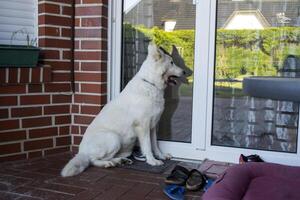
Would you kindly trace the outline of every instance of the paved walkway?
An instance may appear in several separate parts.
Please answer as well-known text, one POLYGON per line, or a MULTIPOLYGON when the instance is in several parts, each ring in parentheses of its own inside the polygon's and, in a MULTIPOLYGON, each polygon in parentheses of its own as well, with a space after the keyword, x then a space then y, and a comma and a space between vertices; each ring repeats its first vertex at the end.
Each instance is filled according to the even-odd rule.
MULTIPOLYGON (((95 167, 91 167, 85 172, 78 176, 67 178, 63 178, 59 176, 60 171, 72 154, 61 154, 45 158, 32 160, 18 161, 0 164, 0 200, 59 200, 63 199, 82 200, 112 200, 116 199, 125 200, 138 200, 147 199, 152 200, 169 199, 163 194, 164 182, 164 175, 160 174, 153 174, 121 168, 103 169, 95 167)), ((190 192, 185 195, 187 200, 201 199, 202 192, 190 192)))

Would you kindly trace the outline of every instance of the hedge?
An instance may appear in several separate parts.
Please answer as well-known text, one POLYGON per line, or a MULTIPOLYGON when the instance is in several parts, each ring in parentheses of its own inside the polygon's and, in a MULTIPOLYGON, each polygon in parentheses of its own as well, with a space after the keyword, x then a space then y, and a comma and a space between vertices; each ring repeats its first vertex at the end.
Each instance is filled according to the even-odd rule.
MULTIPOLYGON (((277 74, 278 68, 280 68, 286 56, 291 55, 300 55, 300 27, 274 27, 261 30, 229 30, 219 29, 217 30, 216 51, 216 79, 240 79, 245 76, 252 75, 256 75, 273 76, 277 74)), ((134 27, 128 24, 124 24, 124 30, 125 37, 129 37, 131 32, 139 32, 155 42, 157 45, 161 46, 170 52, 173 45, 180 47, 182 55, 186 63, 191 69, 193 66, 195 35, 194 30, 176 30, 172 32, 166 32, 163 30, 156 27, 151 28, 151 29, 140 26, 134 27)))

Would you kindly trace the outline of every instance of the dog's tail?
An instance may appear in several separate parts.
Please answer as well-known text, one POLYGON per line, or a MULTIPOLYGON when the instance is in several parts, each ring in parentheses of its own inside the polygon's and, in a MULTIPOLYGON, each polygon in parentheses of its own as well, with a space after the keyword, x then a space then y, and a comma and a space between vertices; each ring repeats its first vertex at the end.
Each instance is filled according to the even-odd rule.
POLYGON ((70 160, 62 170, 61 172, 61 176, 65 177, 77 175, 82 172, 89 166, 90 162, 88 156, 84 154, 77 154, 75 157, 70 160))

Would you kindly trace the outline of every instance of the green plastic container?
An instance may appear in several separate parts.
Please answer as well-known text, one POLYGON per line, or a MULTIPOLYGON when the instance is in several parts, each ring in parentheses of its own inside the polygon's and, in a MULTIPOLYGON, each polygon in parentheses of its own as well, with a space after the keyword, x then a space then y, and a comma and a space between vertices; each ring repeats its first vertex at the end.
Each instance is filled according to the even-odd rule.
POLYGON ((37 65, 39 54, 40 49, 34 46, 18 45, 0 45, 0 67, 36 67, 37 65))

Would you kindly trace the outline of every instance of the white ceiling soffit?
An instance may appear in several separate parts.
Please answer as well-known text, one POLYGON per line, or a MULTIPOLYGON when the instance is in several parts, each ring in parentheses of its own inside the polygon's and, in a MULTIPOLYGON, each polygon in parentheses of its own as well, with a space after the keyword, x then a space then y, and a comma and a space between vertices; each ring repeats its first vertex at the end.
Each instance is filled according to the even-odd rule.
POLYGON ((262 14, 259 10, 248 10, 246 11, 234 11, 230 17, 228 19, 224 25, 224 29, 234 30, 245 29, 263 29, 270 26, 270 25, 262 14))
POLYGON ((123 3, 123 12, 126 14, 132 10, 141 0, 124 0, 123 3))

